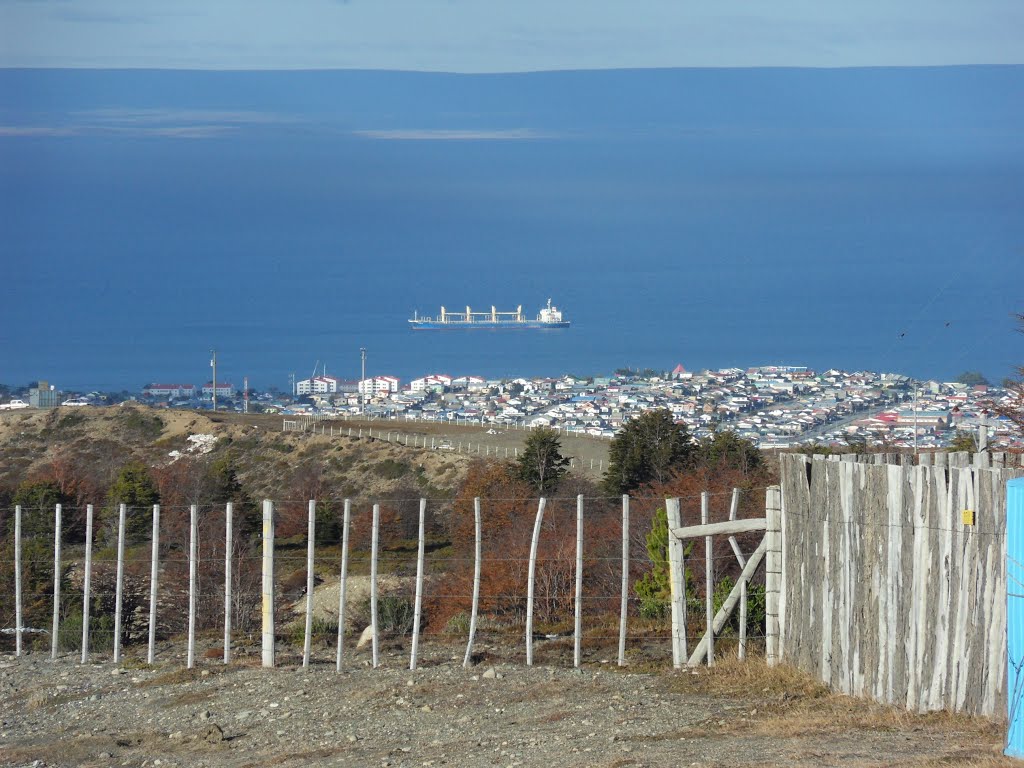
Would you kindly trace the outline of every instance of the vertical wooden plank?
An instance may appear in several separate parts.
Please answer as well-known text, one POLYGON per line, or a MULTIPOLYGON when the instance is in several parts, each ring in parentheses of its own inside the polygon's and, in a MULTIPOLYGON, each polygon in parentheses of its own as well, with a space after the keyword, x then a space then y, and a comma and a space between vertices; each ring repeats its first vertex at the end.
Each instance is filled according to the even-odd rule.
POLYGON ((535 581, 535 572, 540 533, 546 501, 545 497, 540 497, 533 531, 528 569, 527 611, 526 618, 526 660, 527 666, 532 666, 533 660, 533 624, 535 581))
POLYGON ((341 673, 343 663, 345 623, 348 552, 349 546, 349 533, 351 509, 350 499, 345 498, 343 509, 342 542, 339 583, 338 630, 337 639, 336 662, 336 672, 341 673))
POLYGON ((1009 601, 1003 597, 1009 595, 1008 560, 1008 548, 1010 544, 1009 519, 1017 511, 1011 507, 1010 496, 1011 489, 1010 484, 1022 473, 1003 470, 992 474, 989 479, 990 496, 994 500, 991 535, 987 537, 987 557, 989 580, 985 586, 984 597, 990 608, 990 620, 984 623, 989 629, 989 641, 982 658, 985 662, 985 696, 979 711, 983 715, 991 716, 1008 711, 1007 704, 1010 698, 1010 690, 1008 686, 1008 664, 1007 645, 1010 629, 1008 615, 1009 601))
POLYGON ((274 578, 274 542, 275 538, 274 521, 274 503, 266 498, 263 502, 262 599, 262 667, 271 669, 275 664, 275 633, 274 578))
MULTIPOLYGON (((766 489, 766 562, 765 569, 766 631, 766 661, 769 666, 776 666, 779 661, 780 611, 779 607, 781 567, 781 541, 782 495, 780 486, 771 486, 766 489)), ((740 597, 745 600, 745 588, 740 597)))
POLYGON ((584 498, 581 493, 577 498, 576 531, 576 559, 574 615, 574 668, 579 668, 581 663, 582 624, 583 556, 583 524, 584 498))
POLYGON ((379 535, 380 505, 374 503, 372 517, 371 560, 371 579, 370 588, 371 610, 372 644, 372 666, 375 670, 379 665, 379 630, 378 607, 378 571, 379 535))
POLYGON ((673 667, 679 668, 687 661, 686 623, 685 566, 683 560, 683 543, 671 532, 675 529, 682 527, 679 502, 679 498, 667 498, 665 502, 667 523, 669 531, 668 538, 668 556, 670 591, 670 599, 673 667))
POLYGON ((121 638, 123 593, 124 557, 125 532, 126 505, 121 503, 119 507, 116 574, 114 632, 113 645, 113 657, 114 663, 119 663, 121 659, 121 638))
POLYGON ((630 499, 629 494, 623 494, 622 499, 622 560, 620 613, 618 655, 618 666, 624 666, 628 616, 630 539, 629 509, 630 499))
POLYGON ((85 555, 83 589, 82 643, 81 654, 81 663, 86 665, 89 655, 89 646, 90 636, 89 632, 91 599, 92 544, 93 536, 94 510, 93 504, 88 504, 86 510, 85 555))
POLYGON ((16 622, 15 626, 16 648, 16 656, 20 657, 23 652, 22 576, 22 538, 21 534, 22 522, 22 509, 21 505, 15 505, 14 543, 15 567, 15 604, 16 622))
POLYGON ((147 663, 152 665, 155 661, 155 647, 159 569, 160 505, 153 505, 152 516, 150 587, 150 597, 148 631, 147 663))
POLYGON ((53 611, 52 616, 51 645, 51 659, 55 660, 58 654, 59 642, 59 630, 62 569, 61 558, 61 543, 62 504, 55 504, 54 555, 53 611))
POLYGON ((302 667, 308 668, 310 659, 311 649, 313 609, 315 582, 315 534, 316 500, 309 500, 308 504, 306 582, 306 598, 303 655, 302 667))
POLYGON ((472 651, 476 633, 482 565, 481 560, 482 533, 480 497, 474 497, 474 512, 475 534, 473 592, 472 599, 468 642, 463 664, 465 668, 469 668, 472 658, 472 651))
POLYGON ((227 502, 225 509, 225 559, 224 570, 225 574, 224 591, 224 617, 223 664, 229 664, 231 660, 232 618, 233 598, 232 594, 233 534, 233 502, 227 502))
POLYGON ((190 533, 189 556, 189 598, 188 619, 187 668, 194 668, 195 650, 196 606, 198 585, 197 581, 198 549, 198 506, 194 504, 190 506, 190 533))
POLYGON ((410 665, 410 670, 415 671, 417 666, 423 591, 425 540, 425 517, 427 502, 426 498, 421 498, 419 509, 418 543, 417 558, 417 567, 415 587, 414 616, 410 665))
MULTIPOLYGON (((713 536, 705 536, 705 599, 706 621, 707 655, 707 667, 714 666, 714 635, 713 622, 714 618, 713 597, 714 588, 713 563, 713 536)), ((708 492, 701 492, 701 519, 703 525, 709 523, 709 501, 708 492)))

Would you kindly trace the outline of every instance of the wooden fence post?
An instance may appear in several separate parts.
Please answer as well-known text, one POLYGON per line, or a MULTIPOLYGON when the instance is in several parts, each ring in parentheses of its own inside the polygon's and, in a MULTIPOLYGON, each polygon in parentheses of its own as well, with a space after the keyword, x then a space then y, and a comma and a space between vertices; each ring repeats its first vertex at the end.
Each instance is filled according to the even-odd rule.
POLYGON ((84 568, 83 595, 82 644, 81 664, 87 663, 89 652, 89 635, 91 588, 92 548, 94 513, 93 505, 89 504, 86 508, 85 561, 84 568))
POLYGON ((540 497, 533 531, 528 570, 528 584, 526 624, 526 660, 527 666, 532 666, 533 660, 533 622, 536 560, 541 528, 546 501, 545 497, 540 497))
POLYGON ((623 494, 622 499, 622 578, 618 656, 618 666, 624 666, 628 615, 629 575, 629 505, 630 499, 628 494, 623 494))
POLYGON ((224 635, 223 664, 229 664, 231 660, 232 612, 232 604, 233 600, 232 591, 233 527, 233 502, 227 502, 225 509, 225 572, 224 595, 224 635))
POLYGON ((125 529, 126 504, 121 503, 119 507, 116 575, 115 596, 115 606, 113 652, 113 663, 119 663, 121 659, 121 639, 122 617, 125 529))
POLYGON ((476 632, 481 574, 481 544, 482 538, 480 497, 474 497, 474 506, 475 536, 474 576, 473 591, 468 641, 463 666, 468 669, 472 658, 472 650, 476 632))
POLYGON ((782 544, 781 539, 782 509, 781 486, 770 486, 766 491, 766 518, 767 522, 766 535, 766 650, 766 661, 769 666, 775 666, 779 661, 779 647, 781 632, 781 619, 779 613, 782 566, 782 544))
POLYGON ((189 576, 189 600, 187 654, 187 668, 194 668, 195 652, 196 608, 198 582, 198 507, 195 503, 190 508, 189 576))
POLYGON ((274 503, 266 498, 263 502, 263 536, 262 569, 262 666, 266 668, 275 666, 274 580, 274 503))
MULTIPOLYGON (((705 536, 705 594, 707 646, 707 667, 713 666, 714 654, 714 637, 713 620, 714 616, 713 601, 713 536, 705 536)), ((706 525, 709 521, 709 501, 708 492, 704 491, 701 495, 701 522, 706 525)))
POLYGON ((349 499, 344 499, 342 539, 342 548, 340 568, 339 593, 338 626, 336 661, 336 672, 341 672, 343 659, 343 645, 345 626, 345 618, 347 575, 347 568, 351 503, 349 499))
POLYGON ((152 518, 151 559, 151 573, 147 660, 147 664, 153 664, 155 660, 155 645, 159 566, 159 543, 160 505, 153 505, 152 518))
MULTIPOLYGON (((738 658, 743 661, 746 656, 747 634, 747 616, 748 604, 747 583, 741 581, 740 602, 739 637, 738 658)), ((734 488, 731 499, 729 517, 730 522, 736 520, 737 516, 740 493, 740 488, 734 488)), ((729 539, 730 545, 742 570, 745 565, 746 559, 739 547, 735 535, 730 535, 729 539)))
POLYGON ((417 566, 415 589, 414 614, 410 669, 415 671, 417 663, 419 643, 423 590, 424 566, 425 534, 425 517, 427 502, 426 498, 420 498, 419 511, 417 566))
POLYGON ((21 531, 22 509, 20 505, 15 506, 15 529, 14 533, 15 539, 15 603, 16 623, 15 627, 16 645, 16 656, 21 657, 23 650, 22 591, 22 562, 21 531))
POLYGON ((59 638, 60 604, 61 592, 60 585, 62 573, 61 560, 61 539, 62 505, 56 503, 55 508, 54 557, 53 611, 52 618, 51 643, 51 659, 55 660, 58 654, 59 638))
POLYGON ((673 667, 680 668, 685 663, 687 656, 686 620, 685 570, 682 542, 672 534, 673 530, 681 527, 679 498, 667 498, 665 501, 668 530, 668 556, 671 610, 673 667))
POLYGON ((316 504, 315 500, 308 500, 308 507, 306 597, 303 656, 302 668, 308 668, 310 659, 313 611, 313 595, 315 583, 315 532, 316 504))
POLYGON ((379 662, 379 636, 377 578, 379 542, 379 530, 380 504, 373 504, 372 523, 370 578, 370 594, 372 638, 372 668, 377 669, 379 662))
POLYGON ((574 667, 578 668, 581 664, 582 620, 583 561, 583 520, 584 498, 581 493, 577 498, 577 510, 576 521, 577 525, 575 591, 574 652, 574 667))

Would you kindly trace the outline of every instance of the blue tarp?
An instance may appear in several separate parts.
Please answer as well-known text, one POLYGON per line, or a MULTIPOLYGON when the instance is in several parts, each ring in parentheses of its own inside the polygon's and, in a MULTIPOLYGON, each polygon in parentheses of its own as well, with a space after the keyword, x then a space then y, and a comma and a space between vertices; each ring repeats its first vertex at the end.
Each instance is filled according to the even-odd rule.
POLYGON ((1008 482, 1007 527, 1007 667, 1008 676, 1007 687, 1008 725, 1005 755, 1024 759, 1024 477, 1008 482))

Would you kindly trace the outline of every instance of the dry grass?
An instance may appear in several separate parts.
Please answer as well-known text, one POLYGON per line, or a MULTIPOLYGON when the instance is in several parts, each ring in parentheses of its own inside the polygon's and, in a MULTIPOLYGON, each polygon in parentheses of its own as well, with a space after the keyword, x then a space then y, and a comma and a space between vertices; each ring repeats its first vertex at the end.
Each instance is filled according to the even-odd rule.
MULTIPOLYGON (((660 738, 703 738, 726 735, 796 739, 826 735, 849 738, 860 732, 866 734, 888 732, 925 734, 941 732, 947 738, 952 733, 970 747, 956 753, 920 758, 886 758, 885 765, 914 766, 937 765, 962 766, 1007 766, 1020 764, 1001 756, 1005 723, 993 718, 974 717, 946 712, 916 714, 903 709, 833 692, 810 676, 785 664, 769 668, 762 656, 740 662, 734 658, 717 661, 715 667, 681 671, 662 679, 661 687, 670 692, 726 699, 728 714, 713 714, 697 725, 667 734, 660 738)), ((878 762, 850 762, 849 765, 878 765, 878 762)))

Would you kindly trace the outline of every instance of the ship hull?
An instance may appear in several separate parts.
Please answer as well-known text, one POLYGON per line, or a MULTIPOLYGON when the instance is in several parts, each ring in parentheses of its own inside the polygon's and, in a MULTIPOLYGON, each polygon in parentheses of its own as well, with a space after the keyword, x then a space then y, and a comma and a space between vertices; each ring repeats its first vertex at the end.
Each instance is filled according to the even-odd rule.
POLYGON ((410 326, 413 330, 537 330, 564 329, 570 327, 570 321, 550 322, 525 321, 521 322, 491 322, 481 321, 469 323, 465 322, 442 322, 409 320, 410 326))

